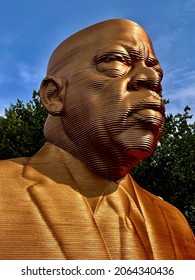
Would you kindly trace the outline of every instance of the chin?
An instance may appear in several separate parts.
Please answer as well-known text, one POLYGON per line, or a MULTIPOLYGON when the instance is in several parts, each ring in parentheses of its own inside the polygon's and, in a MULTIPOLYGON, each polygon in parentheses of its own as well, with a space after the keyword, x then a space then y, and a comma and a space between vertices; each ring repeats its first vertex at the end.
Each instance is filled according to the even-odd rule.
POLYGON ((135 148, 133 149, 126 149, 124 154, 124 149, 123 152, 123 157, 121 154, 121 161, 117 163, 117 159, 116 161, 116 165, 109 169, 109 174, 103 175, 106 177, 111 180, 116 181, 121 179, 127 175, 133 167, 139 163, 139 162, 145 158, 149 157, 152 153, 153 151, 146 150, 135 148))
POLYGON ((137 148, 139 147, 133 149, 129 149, 127 152, 128 157, 130 158, 132 157, 139 162, 141 160, 152 155, 153 151, 154 150, 149 148, 147 149, 146 147, 140 148, 142 147, 137 148))
POLYGON ((125 143, 123 143, 123 147, 122 152, 129 157, 133 157, 138 159, 139 161, 151 155, 153 152, 157 144, 157 140, 156 139, 152 133, 148 133, 147 135, 142 135, 136 142, 133 138, 133 141, 129 141, 125 143))

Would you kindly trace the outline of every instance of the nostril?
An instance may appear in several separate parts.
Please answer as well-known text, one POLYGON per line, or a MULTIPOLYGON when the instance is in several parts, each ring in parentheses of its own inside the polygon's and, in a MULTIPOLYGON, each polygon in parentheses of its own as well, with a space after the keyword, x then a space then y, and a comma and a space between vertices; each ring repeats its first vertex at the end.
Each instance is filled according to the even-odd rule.
POLYGON ((132 90, 137 91, 138 89, 138 81, 136 80, 132 80, 128 82, 127 86, 127 90, 132 90))
POLYGON ((162 93, 162 87, 160 81, 156 79, 132 79, 128 82, 127 89, 128 90, 132 90, 137 91, 142 88, 145 88, 154 91, 158 94, 161 95, 162 93))
POLYGON ((147 79, 131 79, 128 84, 128 90, 133 90, 137 91, 141 88, 147 88, 149 87, 149 83, 147 79))
POLYGON ((148 88, 153 91, 157 93, 158 95, 162 95, 162 87, 160 82, 156 80, 157 81, 152 80, 150 82, 149 80, 148 88))
POLYGON ((162 88, 161 84, 154 86, 152 90, 154 91, 161 96, 162 96, 162 88))

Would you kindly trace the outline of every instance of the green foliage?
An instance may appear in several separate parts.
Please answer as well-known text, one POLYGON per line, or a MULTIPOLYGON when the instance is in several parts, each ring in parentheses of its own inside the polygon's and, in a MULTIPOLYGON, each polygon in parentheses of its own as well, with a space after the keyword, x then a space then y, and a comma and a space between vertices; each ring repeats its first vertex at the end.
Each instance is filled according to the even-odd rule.
POLYGON ((0 159, 11 158, 25 156, 31 156, 40 149, 44 142, 43 129, 43 125, 45 121, 47 115, 40 102, 38 92, 34 91, 33 92, 32 100, 25 105, 18 99, 16 105, 11 104, 9 109, 5 109, 5 116, 0 118, 0 133, 1 137, 0 142, 0 159))
POLYGON ((164 134, 159 143, 152 156, 139 163, 131 172, 135 180, 144 188, 174 205, 186 216, 193 230, 195 230, 195 163, 194 159, 195 149, 195 123, 189 125, 189 120, 192 116, 189 115, 190 108, 187 106, 184 110, 184 114, 178 114, 174 116, 171 114, 167 115, 165 125, 164 134))

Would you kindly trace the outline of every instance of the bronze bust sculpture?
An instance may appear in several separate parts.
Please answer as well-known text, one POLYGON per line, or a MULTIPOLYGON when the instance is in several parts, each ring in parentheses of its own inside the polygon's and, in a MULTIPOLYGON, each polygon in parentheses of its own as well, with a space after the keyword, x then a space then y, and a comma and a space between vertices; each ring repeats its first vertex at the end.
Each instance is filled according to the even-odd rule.
POLYGON ((116 19, 102 22, 89 27, 73 35, 64 41, 56 48, 49 61, 46 78, 42 82, 40 89, 41 102, 49 114, 44 129, 46 144, 34 157, 1 161, 0 166, 1 213, 0 218, 1 230, 0 259, 193 259, 195 255, 195 246, 193 233, 183 215, 173 206, 139 187, 129 174, 130 169, 142 159, 151 155, 162 133, 164 122, 164 106, 161 94, 161 81, 163 73, 147 33, 137 24, 127 20, 116 19))

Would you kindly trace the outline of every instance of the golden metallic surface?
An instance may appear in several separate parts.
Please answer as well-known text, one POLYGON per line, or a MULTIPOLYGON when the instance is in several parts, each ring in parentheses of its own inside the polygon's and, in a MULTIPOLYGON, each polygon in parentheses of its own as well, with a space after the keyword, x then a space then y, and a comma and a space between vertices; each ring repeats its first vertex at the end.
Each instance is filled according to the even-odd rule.
POLYGON ((45 136, 47 141, 55 144, 67 151, 79 159, 89 168, 108 179, 117 180, 125 176, 134 165, 147 156, 151 155, 161 135, 164 122, 164 106, 161 95, 161 87, 162 71, 153 49, 152 44, 148 36, 140 26, 133 22, 125 20, 109 20, 89 27, 75 34, 64 41, 58 46, 52 55, 48 65, 47 76, 43 81, 40 92, 42 102, 50 115, 45 125, 45 136), (59 131, 64 133, 59 135, 59 131))
POLYGON ((117 19, 98 23, 73 35, 61 43, 53 53, 48 64, 47 75, 43 80, 40 90, 41 101, 49 114, 44 129, 46 144, 37 154, 30 158, 0 161, 0 259, 143 259, 195 259, 195 249, 194 236, 185 218, 176 208, 138 186, 128 173, 132 167, 144 158, 151 155, 162 133, 164 122, 164 106, 161 94, 161 81, 163 73, 156 57, 149 37, 139 25, 131 21, 117 19))
POLYGON ((34 157, 23 159, 0 161, 1 192, 0 201, 1 208, 0 251, 0 259, 113 259, 154 259, 158 260, 171 259, 194 259, 194 238, 187 222, 183 216, 176 208, 138 186, 134 180, 128 175, 118 183, 108 180, 93 173, 74 157, 55 145, 47 143, 34 157), (101 191, 104 187, 104 192, 101 191))

